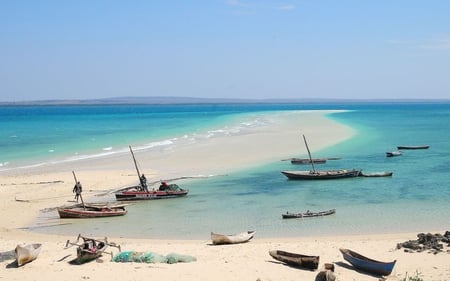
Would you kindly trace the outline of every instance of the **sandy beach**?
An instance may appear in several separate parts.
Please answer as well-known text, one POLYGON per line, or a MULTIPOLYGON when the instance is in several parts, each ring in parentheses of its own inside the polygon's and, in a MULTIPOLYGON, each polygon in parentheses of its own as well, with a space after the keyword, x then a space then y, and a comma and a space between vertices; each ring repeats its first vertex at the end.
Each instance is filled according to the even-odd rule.
MULTIPOLYGON (((26 230, 41 210, 67 204, 73 197, 71 190, 73 183, 72 170, 83 177, 83 197, 87 199, 97 194, 134 183, 136 173, 127 152, 102 158, 63 162, 32 168, 8 170, 0 172, 0 210, 2 214, 0 224, 1 280, 123 280, 214 280, 313 280, 326 263, 334 263, 336 280, 379 280, 379 277, 355 271, 343 258, 338 248, 349 248, 378 260, 387 261, 398 260, 388 280, 403 280, 405 274, 414 275, 417 271, 424 280, 450 280, 450 256, 445 251, 439 254, 421 253, 409 253, 396 249, 397 243, 417 239, 417 233, 402 233, 364 236, 308 237, 259 239, 257 234, 249 243, 223 246, 213 246, 206 233, 204 240, 191 240, 135 239, 124 237, 111 237, 105 233, 109 240, 121 245, 122 250, 149 251, 161 254, 176 253, 197 257, 195 262, 171 264, 121 263, 110 262, 110 257, 106 255, 99 260, 78 266, 68 264, 76 255, 76 247, 64 249, 67 239, 74 240, 79 233, 74 233, 72 237, 57 235, 45 235, 26 230), (319 270, 313 271, 293 268, 277 262, 269 256, 268 251, 276 249, 305 254, 320 256, 319 270), (8 254, 17 244, 42 243, 43 247, 38 259, 20 268, 15 268, 8 254)), ((188 175, 209 175, 231 173, 236 170, 266 162, 297 156, 303 144, 300 134, 306 134, 312 152, 350 138, 355 133, 352 129, 324 117, 322 111, 285 112, 272 116, 269 125, 257 128, 245 134, 229 137, 222 137, 170 150, 162 150, 155 152, 137 151, 139 162, 145 163, 145 173, 149 181, 188 175)), ((424 229, 423 232, 442 233, 449 227, 443 225, 441 229, 424 229)), ((118 253, 115 248, 109 250, 118 253)))

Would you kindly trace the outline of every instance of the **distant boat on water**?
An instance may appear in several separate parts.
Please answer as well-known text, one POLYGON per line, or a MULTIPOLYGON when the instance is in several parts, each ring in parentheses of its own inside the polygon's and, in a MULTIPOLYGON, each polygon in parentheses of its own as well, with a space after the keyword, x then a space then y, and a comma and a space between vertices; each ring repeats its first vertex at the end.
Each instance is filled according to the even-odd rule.
POLYGON ((325 170, 319 171, 315 169, 314 162, 309 149, 305 136, 303 134, 303 139, 309 155, 310 163, 312 167, 312 171, 282 171, 281 173, 290 179, 295 180, 309 180, 332 179, 339 179, 353 177, 357 177, 361 171, 356 169, 348 170, 344 169, 336 170, 325 170))
POLYGON ((390 152, 386 152, 386 157, 390 157, 401 156, 402 154, 402 152, 400 151, 394 151, 390 152))
POLYGON ((312 212, 308 210, 307 212, 301 213, 293 213, 287 212, 284 214, 282 214, 282 219, 299 218, 318 217, 330 215, 337 213, 335 209, 331 209, 331 210, 316 212, 312 212))
POLYGON ((388 171, 382 172, 372 172, 366 173, 362 171, 361 171, 359 175, 359 176, 364 177, 389 177, 393 175, 393 172, 388 171))
POLYGON ((427 145, 421 145, 419 146, 397 146, 397 149, 402 150, 410 150, 423 149, 427 149, 431 146, 427 145))

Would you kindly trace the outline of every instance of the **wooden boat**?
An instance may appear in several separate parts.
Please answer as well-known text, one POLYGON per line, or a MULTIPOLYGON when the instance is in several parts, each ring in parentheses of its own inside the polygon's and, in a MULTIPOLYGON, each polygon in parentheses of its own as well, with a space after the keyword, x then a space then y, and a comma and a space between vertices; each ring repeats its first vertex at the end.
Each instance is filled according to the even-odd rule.
POLYGON ((280 172, 290 179, 295 180, 313 180, 334 179, 338 179, 356 177, 360 174, 360 170, 353 169, 351 170, 334 170, 312 171, 283 171, 280 172))
POLYGON ((311 165, 312 165, 312 171, 282 171, 281 173, 290 179, 294 179, 296 180, 300 179, 304 180, 333 179, 339 179, 343 178, 356 177, 359 175, 360 171, 355 169, 349 170, 330 170, 316 171, 314 164, 314 162, 309 149, 305 136, 303 135, 304 142, 307 149, 311 165))
POLYGON ((143 175, 140 172, 133 152, 130 145, 130 151, 132 155, 135 166, 140 183, 139 185, 128 187, 115 192, 115 196, 116 200, 120 201, 131 200, 143 200, 164 199, 182 197, 187 195, 189 191, 185 189, 180 188, 177 184, 167 184, 164 182, 158 189, 148 190, 146 182, 142 182, 143 175))
POLYGON ((117 247, 120 252, 120 247, 114 243, 108 243, 107 238, 105 238, 102 240, 92 238, 84 237, 79 234, 75 243, 73 243, 68 240, 66 243, 66 249, 70 246, 77 246, 77 257, 69 263, 76 264, 82 264, 96 259, 102 256, 108 246, 112 246, 117 247), (81 239, 84 241, 80 244, 76 244, 81 239))
POLYGON ((386 171, 384 172, 376 172, 366 173, 361 171, 359 175, 359 176, 366 177, 388 177, 393 175, 393 172, 386 171))
POLYGON ((185 189, 180 188, 177 184, 169 184, 168 189, 162 190, 149 190, 147 191, 141 190, 140 186, 129 187, 125 190, 118 191, 114 194, 117 201, 142 200, 162 199, 182 197, 187 195, 189 191, 185 189))
POLYGON ((302 268, 306 268, 312 270, 314 270, 318 268, 320 256, 311 256, 294 253, 278 250, 271 250, 270 252, 269 250, 269 255, 273 257, 275 259, 291 266, 302 268))
POLYGON ((253 238, 255 234, 255 231, 248 231, 237 234, 227 235, 219 234, 212 232, 211 233, 211 238, 212 242, 214 245, 233 244, 243 243, 247 242, 253 238))
POLYGON ((321 164, 326 163, 327 159, 323 158, 316 158, 312 159, 306 158, 292 158, 291 161, 292 164, 311 164, 312 161, 315 164, 321 164))
POLYGON ((57 208, 60 218, 92 218, 104 217, 123 216, 128 212, 125 208, 126 204, 112 204, 104 203, 102 204, 78 204, 70 206, 62 206, 57 208))
POLYGON ((383 262, 371 259, 366 257, 351 250, 342 248, 338 250, 340 250, 343 255, 344 259, 354 266, 355 268, 365 272, 377 275, 384 276, 390 275, 397 260, 390 262, 383 262))
POLYGON ((42 246, 42 244, 38 243, 33 243, 35 244, 30 244, 23 246, 17 245, 15 249, 15 255, 16 261, 18 266, 21 266, 34 260, 37 258, 41 250, 42 246))
POLYGON ((284 219, 295 218, 299 218, 318 217, 325 216, 335 214, 336 212, 335 208, 330 210, 317 212, 311 212, 308 210, 307 212, 303 213, 291 213, 287 212, 284 214, 282 214, 282 218, 284 219))
POLYGON ((427 145, 421 145, 419 146, 397 146, 397 149, 402 150, 408 150, 423 149, 427 149, 431 146, 427 145))
POLYGON ((401 156, 402 154, 402 152, 400 151, 394 151, 390 152, 386 152, 386 157, 390 157, 401 156))

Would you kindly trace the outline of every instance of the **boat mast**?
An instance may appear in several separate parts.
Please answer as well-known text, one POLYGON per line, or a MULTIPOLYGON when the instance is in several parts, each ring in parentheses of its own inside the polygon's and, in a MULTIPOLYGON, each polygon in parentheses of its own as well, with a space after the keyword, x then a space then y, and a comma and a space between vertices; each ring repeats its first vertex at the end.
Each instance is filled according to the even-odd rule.
POLYGON ((306 139, 304 135, 303 136, 303 137, 307 150, 309 157, 314 173, 316 173, 316 172, 313 161, 311 155, 306 139))
POLYGON ((141 176, 140 174, 140 171, 139 171, 137 163, 132 149, 131 146, 129 146, 131 154, 132 154, 133 159, 137 173, 139 181, 141 176))

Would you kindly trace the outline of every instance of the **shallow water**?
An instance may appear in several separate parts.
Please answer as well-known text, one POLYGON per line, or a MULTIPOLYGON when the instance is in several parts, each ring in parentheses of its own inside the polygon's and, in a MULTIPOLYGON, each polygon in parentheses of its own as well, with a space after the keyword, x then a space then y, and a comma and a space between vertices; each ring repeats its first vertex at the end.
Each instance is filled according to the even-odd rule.
MULTIPOLYGON (((450 104, 347 104, 327 109, 350 109, 350 111, 333 114, 329 117, 355 128, 357 135, 347 141, 314 153, 312 157, 342 157, 341 160, 329 161, 325 164, 315 166, 319 169, 362 169, 367 172, 392 171, 394 176, 383 178, 357 178, 322 181, 299 181, 287 180, 279 171, 295 169, 311 169, 306 165, 291 165, 289 161, 266 163, 225 176, 179 182, 182 187, 191 190, 186 198, 139 202, 128 207, 129 212, 125 217, 88 220, 67 220, 63 226, 36 227, 42 223, 49 225, 59 222, 56 211, 43 213, 33 230, 40 232, 66 234, 72 235, 82 229, 84 234, 152 238, 209 239, 209 231, 231 233, 254 229, 259 237, 286 237, 349 234, 411 232, 447 229, 450 225, 450 134, 450 104), (329 210, 333 208, 337 210, 335 215, 317 218, 283 220, 280 215, 286 211, 297 212, 329 210), (429 150, 407 150, 400 157, 386 158, 384 152, 395 150, 397 145, 417 145, 430 144, 429 150)), ((207 123, 213 130, 215 124, 207 123)))

